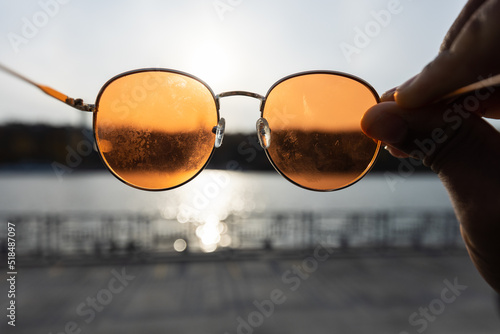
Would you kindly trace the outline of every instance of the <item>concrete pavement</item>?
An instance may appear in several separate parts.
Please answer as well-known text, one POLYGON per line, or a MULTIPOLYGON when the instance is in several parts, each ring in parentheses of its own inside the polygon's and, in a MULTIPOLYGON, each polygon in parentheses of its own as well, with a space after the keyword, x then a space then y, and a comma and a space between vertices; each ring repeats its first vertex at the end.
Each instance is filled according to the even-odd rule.
MULTIPOLYGON (((325 251, 295 259, 239 260, 192 262, 176 262, 149 264, 124 264, 93 266, 60 266, 19 268, 17 277, 16 314, 16 328, 8 326, 3 314, 0 333, 121 333, 208 333, 227 334, 242 333, 310 333, 375 334, 452 333, 500 333, 500 315, 495 294, 482 280, 466 255, 443 255, 434 257, 417 254, 405 256, 347 257, 329 257, 325 251)), ((7 305, 6 288, 1 288, 0 303, 5 314, 7 305)), ((6 270, 2 270, 2 282, 6 281, 6 270)))

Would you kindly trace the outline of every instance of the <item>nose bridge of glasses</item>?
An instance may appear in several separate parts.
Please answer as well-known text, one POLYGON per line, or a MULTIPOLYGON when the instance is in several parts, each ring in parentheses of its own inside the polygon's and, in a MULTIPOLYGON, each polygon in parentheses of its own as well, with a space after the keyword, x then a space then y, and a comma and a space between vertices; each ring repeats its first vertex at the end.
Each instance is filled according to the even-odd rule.
MULTIPOLYGON (((261 147, 265 149, 269 148, 271 140, 271 131, 268 123, 266 119, 262 117, 260 117, 257 122, 256 126, 258 139, 261 147)), ((251 97, 259 100, 261 105, 260 106, 260 110, 262 111, 265 103, 266 97, 256 93, 245 91, 228 91, 216 95, 216 101, 218 106, 219 104, 220 98, 234 96, 242 96, 251 97)), ((214 127, 214 133, 217 133, 216 127, 214 127)), ((216 144, 216 148, 217 147, 221 146, 216 144)))
POLYGON ((221 98, 225 97, 236 96, 242 96, 251 97, 260 100, 262 104, 263 103, 265 99, 265 97, 259 94, 251 92, 245 91, 229 91, 227 92, 223 92, 217 95, 216 97, 217 101, 221 98))

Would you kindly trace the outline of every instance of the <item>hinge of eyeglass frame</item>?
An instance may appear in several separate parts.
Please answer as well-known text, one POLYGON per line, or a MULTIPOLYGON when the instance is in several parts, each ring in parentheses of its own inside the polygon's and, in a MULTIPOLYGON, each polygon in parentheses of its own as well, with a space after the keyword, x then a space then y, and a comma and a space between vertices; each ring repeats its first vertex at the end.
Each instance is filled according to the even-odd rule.
POLYGON ((88 104, 84 103, 82 99, 75 99, 68 97, 65 102, 67 104, 79 110, 89 112, 94 112, 96 109, 94 104, 88 104))

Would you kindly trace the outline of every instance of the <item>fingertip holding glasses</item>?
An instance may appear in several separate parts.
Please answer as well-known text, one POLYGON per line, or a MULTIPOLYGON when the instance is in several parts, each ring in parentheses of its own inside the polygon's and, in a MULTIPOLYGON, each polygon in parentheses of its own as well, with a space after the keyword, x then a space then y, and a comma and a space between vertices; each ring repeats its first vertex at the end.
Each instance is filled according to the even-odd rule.
POLYGON ((370 139, 361 131, 360 122, 365 112, 380 101, 378 95, 370 85, 361 79, 345 73, 329 71, 313 71, 297 73, 281 79, 270 88, 265 96, 245 91, 230 91, 216 95, 208 85, 193 75, 179 71, 167 69, 142 69, 126 72, 113 77, 101 88, 94 105, 67 96, 46 86, 39 85, 0 64, 0 68, 38 87, 48 94, 78 109, 93 112, 93 129, 98 151, 103 162, 111 173, 120 180, 135 188, 152 191, 169 190, 180 186, 192 180, 206 167, 216 148, 221 146, 225 129, 225 121, 219 114, 221 98, 237 95, 260 99, 260 116, 256 124, 258 139, 272 165, 285 178, 300 187, 316 191, 334 191, 350 186, 365 176, 374 164, 382 143, 370 139))

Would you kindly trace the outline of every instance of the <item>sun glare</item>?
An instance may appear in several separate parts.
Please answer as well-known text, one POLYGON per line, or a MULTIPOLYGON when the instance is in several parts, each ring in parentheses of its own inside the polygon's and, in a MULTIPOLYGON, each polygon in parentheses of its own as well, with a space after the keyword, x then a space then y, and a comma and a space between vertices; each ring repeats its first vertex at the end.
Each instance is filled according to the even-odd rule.
POLYGON ((208 40, 203 43, 194 46, 190 54, 187 64, 191 73, 207 83, 210 87, 215 87, 227 80, 229 74, 234 64, 233 63, 226 49, 214 40, 208 40))

